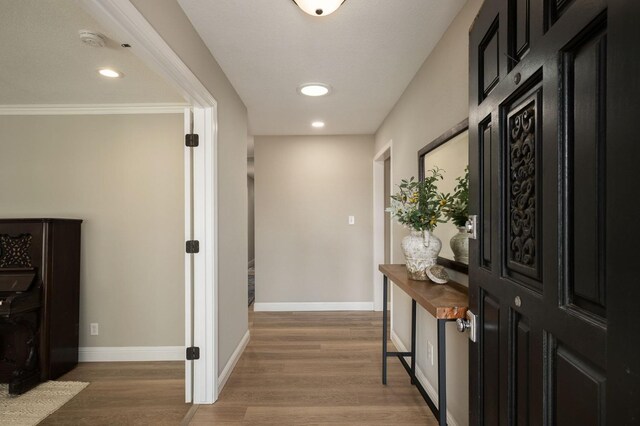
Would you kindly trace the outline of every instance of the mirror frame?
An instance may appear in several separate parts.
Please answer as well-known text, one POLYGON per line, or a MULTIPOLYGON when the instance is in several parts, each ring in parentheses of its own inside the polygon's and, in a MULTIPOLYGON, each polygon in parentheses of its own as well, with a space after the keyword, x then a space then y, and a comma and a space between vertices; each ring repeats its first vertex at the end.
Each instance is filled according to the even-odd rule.
MULTIPOLYGON (((447 142, 465 131, 469 129, 468 121, 468 117, 463 120, 426 145, 418 151, 418 162, 419 180, 424 180, 425 172, 424 160, 426 155, 447 142)), ((468 265, 454 260, 443 258, 439 256, 437 260, 438 264, 450 269, 463 273, 468 275, 468 265)))

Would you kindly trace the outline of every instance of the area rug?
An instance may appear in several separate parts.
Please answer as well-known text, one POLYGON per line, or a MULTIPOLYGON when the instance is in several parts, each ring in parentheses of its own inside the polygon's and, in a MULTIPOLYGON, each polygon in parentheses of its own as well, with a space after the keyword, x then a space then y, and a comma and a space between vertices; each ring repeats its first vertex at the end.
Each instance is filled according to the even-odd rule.
POLYGON ((49 381, 39 385, 33 389, 26 393, 18 396, 9 396, 8 391, 8 384, 0 384, 0 424, 4 425, 21 426, 31 426, 36 425, 49 415, 57 410, 76 395, 90 383, 82 382, 63 382, 49 381))

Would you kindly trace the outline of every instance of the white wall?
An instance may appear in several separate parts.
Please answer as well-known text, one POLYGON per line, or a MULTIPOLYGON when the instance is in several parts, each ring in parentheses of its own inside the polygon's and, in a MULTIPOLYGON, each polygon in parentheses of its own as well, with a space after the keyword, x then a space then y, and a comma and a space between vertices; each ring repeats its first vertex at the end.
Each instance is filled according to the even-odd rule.
MULTIPOLYGON (((447 30, 436 47, 427 59, 375 135, 376 153, 392 139, 393 143, 392 168, 394 185, 399 184, 401 179, 418 175, 417 152, 422 147, 468 116, 468 37, 469 29, 481 5, 482 0, 469 0, 447 30)), ((468 425, 468 337, 457 332, 453 323, 447 326, 447 350, 448 410, 459 425, 468 425)), ((437 389, 437 364, 432 366, 427 359, 427 341, 432 342, 437 353, 436 320, 420 308, 418 315, 418 366, 433 387, 437 389)), ((411 307, 410 298, 401 291, 393 291, 392 319, 393 331, 406 347, 410 346, 410 323, 411 307)), ((395 223, 393 231, 393 263, 405 263, 399 243, 408 231, 395 223)))
POLYGON ((372 293, 372 213, 372 168, 373 136, 288 136, 284 137, 255 137, 255 145, 256 291, 256 310, 273 308, 273 304, 286 303, 282 310, 297 310, 300 303, 358 303, 371 309, 372 293), (355 216, 355 225, 348 225, 349 215, 355 216))
POLYGON ((183 118, 181 114, 156 115, 18 116, 0 116, 0 217, 66 217, 83 219, 82 232, 80 306, 80 346, 88 347, 157 346, 184 346, 184 274, 183 233, 184 225, 183 118), (90 322, 99 322, 100 335, 90 336, 90 322))
POLYGON ((223 371, 235 350, 248 330, 247 295, 247 162, 247 112, 245 106, 226 76, 175 0, 131 0, 133 4, 216 99, 218 107, 218 161, 217 165, 218 191, 218 315, 219 334, 218 338, 219 374, 223 371))

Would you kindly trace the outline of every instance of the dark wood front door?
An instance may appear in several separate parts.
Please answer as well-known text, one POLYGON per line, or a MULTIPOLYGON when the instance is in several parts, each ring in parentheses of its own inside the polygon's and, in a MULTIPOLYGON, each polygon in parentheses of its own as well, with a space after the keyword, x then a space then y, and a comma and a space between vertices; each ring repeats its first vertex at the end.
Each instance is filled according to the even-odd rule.
POLYGON ((638 222, 631 215, 637 205, 639 179, 637 126, 639 87, 638 1, 592 0, 486 0, 470 32, 470 134, 471 214, 478 214, 478 238, 470 242, 470 308, 478 317, 478 340, 470 345, 470 408, 472 425, 569 425, 640 424, 638 382, 638 326, 621 323, 637 315, 638 281, 629 251, 637 252, 637 230, 625 231, 624 221, 638 222), (635 245, 628 242, 629 232, 636 236, 635 245))

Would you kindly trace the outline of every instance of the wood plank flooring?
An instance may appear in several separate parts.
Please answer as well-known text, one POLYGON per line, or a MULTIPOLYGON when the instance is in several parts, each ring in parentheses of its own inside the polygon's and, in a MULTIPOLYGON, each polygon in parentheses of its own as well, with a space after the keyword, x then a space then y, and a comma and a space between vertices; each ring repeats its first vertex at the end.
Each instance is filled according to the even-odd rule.
POLYGON ((184 403, 184 364, 180 362, 117 362, 112 363, 82 363, 75 369, 63 376, 58 380, 87 381, 91 384, 57 411, 45 419, 40 425, 93 425, 179 425, 191 406, 184 403))
POLYGON ((436 421, 417 390, 410 384, 408 376, 397 360, 389 359, 388 383, 386 387, 381 385, 381 356, 380 352, 381 314, 371 312, 352 312, 282 313, 250 312, 251 341, 222 392, 217 403, 211 406, 199 405, 189 425, 350 425, 437 425, 436 421))
MULTIPOLYGON (((381 313, 365 312, 274 313, 250 312, 251 340, 215 405, 198 405, 184 424, 203 425, 437 425, 435 419, 397 360, 389 358, 388 386, 381 386, 380 331, 381 313)), ((183 403, 183 363, 91 363, 82 365, 61 379, 90 381, 91 385, 42 423, 42 425, 179 425, 191 406, 183 403)))

